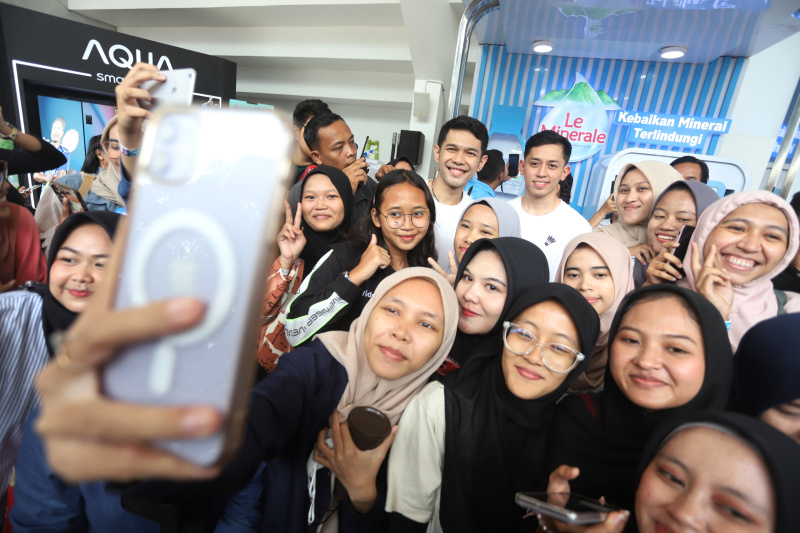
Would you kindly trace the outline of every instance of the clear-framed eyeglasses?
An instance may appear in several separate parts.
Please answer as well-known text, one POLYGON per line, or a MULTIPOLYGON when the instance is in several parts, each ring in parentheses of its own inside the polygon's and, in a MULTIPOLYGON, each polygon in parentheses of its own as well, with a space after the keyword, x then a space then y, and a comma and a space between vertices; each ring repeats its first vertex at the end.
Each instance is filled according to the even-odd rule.
POLYGON ((397 211, 390 211, 385 214, 379 211, 377 212, 386 218, 388 225, 392 228, 400 228, 404 223, 406 217, 411 217, 411 221, 414 226, 418 228, 423 228, 428 226, 430 222, 430 215, 428 211, 420 210, 411 213, 404 213, 397 211))
POLYGON ((530 354, 537 346, 541 348, 543 364, 551 371, 557 373, 567 373, 577 366, 579 362, 585 359, 585 355, 578 351, 565 345, 556 343, 539 343, 538 338, 531 332, 509 321, 505 321, 503 336, 505 347, 515 355, 524 356, 530 354))
POLYGON ((108 140, 101 143, 101 145, 105 152, 110 155, 115 155, 120 153, 121 151, 119 142, 115 140, 108 140))

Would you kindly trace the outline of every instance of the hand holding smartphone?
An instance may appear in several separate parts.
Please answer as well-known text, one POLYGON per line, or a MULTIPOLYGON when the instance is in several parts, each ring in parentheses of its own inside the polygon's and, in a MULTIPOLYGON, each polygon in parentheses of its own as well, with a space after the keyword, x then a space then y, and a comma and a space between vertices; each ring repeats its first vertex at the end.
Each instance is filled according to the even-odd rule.
POLYGON ((517 492, 515 500, 517 504, 536 513, 544 515, 569 524, 580 525, 594 524, 605 521, 609 513, 622 510, 619 508, 603 503, 598 500, 572 493, 526 493, 517 492))
POLYGON ((166 80, 164 82, 155 80, 146 81, 140 84, 140 88, 148 91, 152 97, 152 101, 142 100, 138 100, 140 106, 145 109, 151 111, 164 106, 190 106, 192 102, 194 88, 197 74, 195 70, 191 68, 187 68, 160 72, 166 76, 166 80))

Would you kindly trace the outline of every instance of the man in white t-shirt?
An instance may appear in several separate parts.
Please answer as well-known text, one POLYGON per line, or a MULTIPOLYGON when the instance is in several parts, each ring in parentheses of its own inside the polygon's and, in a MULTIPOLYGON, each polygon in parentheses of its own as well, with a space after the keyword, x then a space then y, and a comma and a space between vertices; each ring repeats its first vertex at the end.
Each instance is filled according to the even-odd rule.
POLYGON ((442 126, 437 143, 434 147, 434 157, 439 166, 436 177, 428 182, 436 207, 435 239, 439 265, 447 272, 451 272, 448 252, 452 252, 457 227, 460 216, 472 199, 464 190, 466 185, 484 165, 487 159, 488 131, 484 124, 474 118, 462 115, 449 121, 442 126))
POLYGON ((567 243, 575 236, 593 231, 586 219, 559 198, 559 184, 571 171, 568 162, 571 155, 571 143, 565 138, 552 130, 544 130, 530 137, 526 143, 524 160, 520 161, 519 173, 524 176, 526 188, 525 195, 508 202, 519 214, 521 226, 521 236, 539 247, 547 256, 550 272, 550 281, 554 279, 556 271, 567 243))

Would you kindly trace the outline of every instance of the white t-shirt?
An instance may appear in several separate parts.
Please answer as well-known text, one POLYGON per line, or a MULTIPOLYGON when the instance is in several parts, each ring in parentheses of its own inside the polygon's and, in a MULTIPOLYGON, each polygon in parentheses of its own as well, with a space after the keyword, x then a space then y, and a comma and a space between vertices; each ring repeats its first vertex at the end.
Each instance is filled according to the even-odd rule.
POLYGON ((569 241, 578 235, 591 232, 592 228, 585 218, 567 204, 562 201, 556 209, 545 215, 536 216, 525 212, 522 206, 522 196, 509 201, 509 205, 519 214, 522 238, 531 242, 540 248, 547 258, 550 274, 550 281, 553 281, 564 250, 569 241))
POLYGON ((440 203, 434 196, 434 201, 436 209, 435 239, 438 258, 438 263, 446 272, 450 273, 450 266, 448 254, 449 251, 454 251, 454 243, 455 235, 461 215, 466 208, 473 200, 465 191, 460 202, 455 205, 447 205, 440 203))

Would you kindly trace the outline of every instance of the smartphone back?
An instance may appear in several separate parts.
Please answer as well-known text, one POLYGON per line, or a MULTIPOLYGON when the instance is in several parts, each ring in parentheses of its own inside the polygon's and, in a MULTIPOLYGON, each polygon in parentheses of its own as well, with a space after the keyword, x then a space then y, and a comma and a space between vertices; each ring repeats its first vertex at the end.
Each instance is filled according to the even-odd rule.
POLYGON ((157 442, 158 446, 200 465, 220 464, 239 448, 253 376, 256 329, 270 255, 282 220, 284 199, 288 188, 292 139, 287 124, 278 115, 262 111, 185 108, 155 112, 146 132, 129 207, 131 216, 115 302, 115 308, 138 306, 171 297, 190 296, 204 300, 207 309, 201 324, 187 331, 127 348, 106 366, 102 385, 107 396, 119 401, 160 406, 211 405, 224 413, 224 429, 207 439, 157 442))
POLYGON ((142 83, 140 87, 147 90, 150 94, 153 102, 145 100, 139 100, 139 105, 144 108, 153 111, 157 108, 168 106, 187 106, 191 105, 193 99, 193 95, 197 74, 194 68, 179 69, 163 71, 160 72, 166 76, 166 81, 147 81, 142 83))

